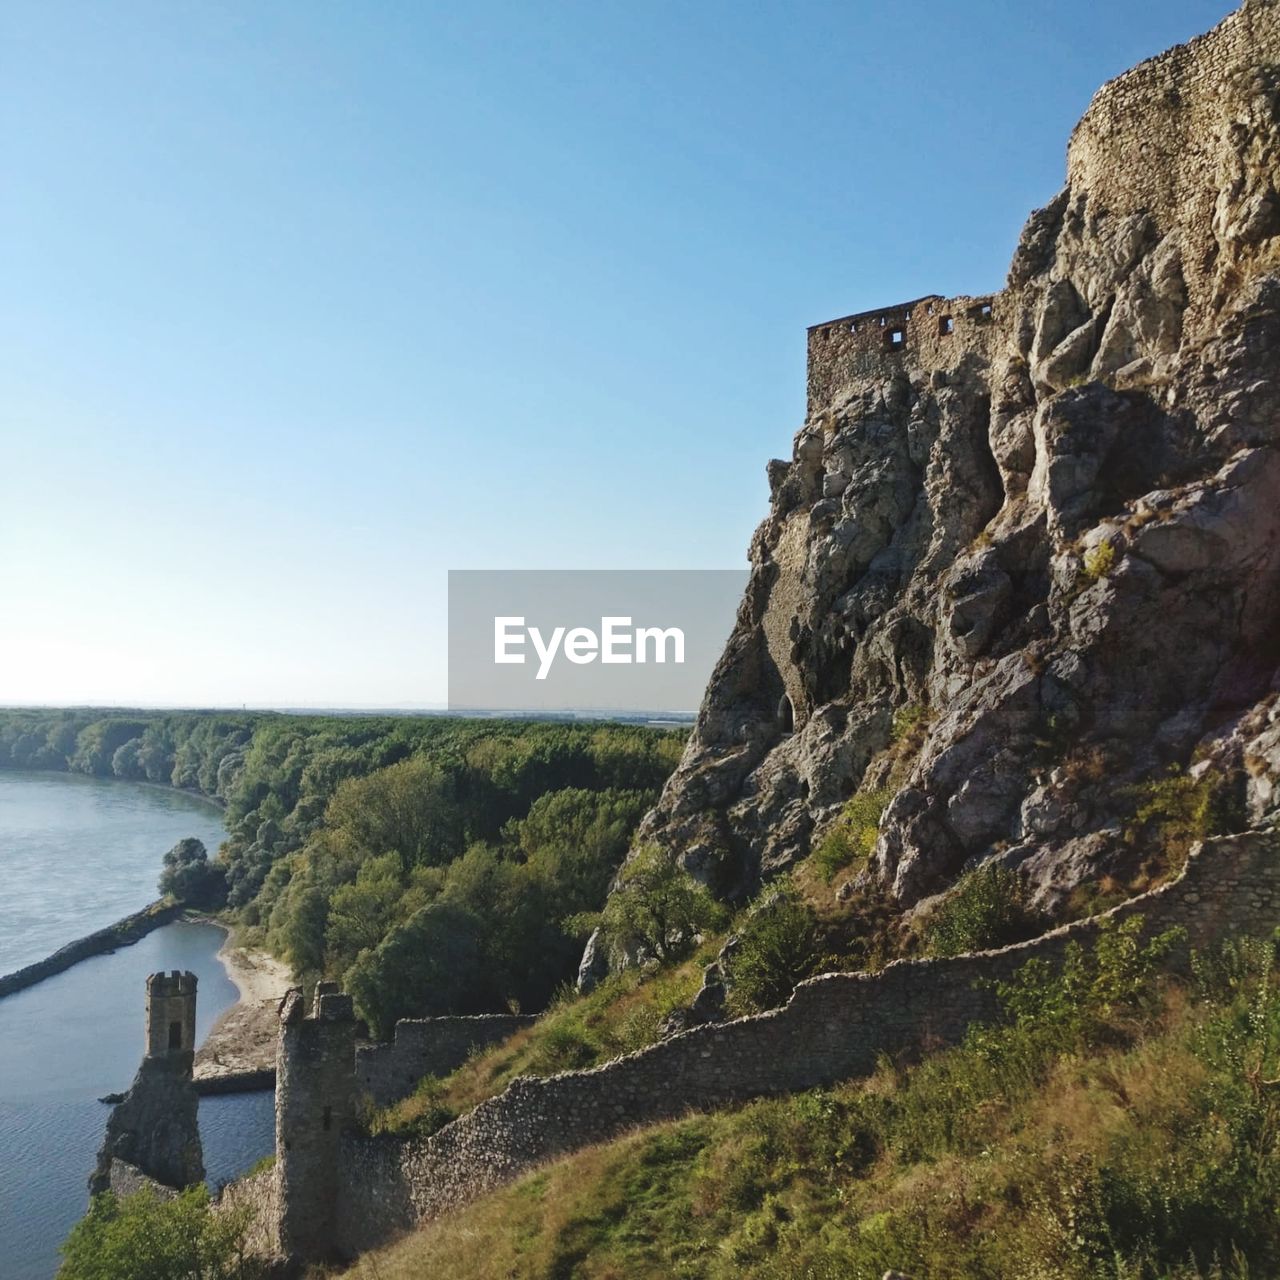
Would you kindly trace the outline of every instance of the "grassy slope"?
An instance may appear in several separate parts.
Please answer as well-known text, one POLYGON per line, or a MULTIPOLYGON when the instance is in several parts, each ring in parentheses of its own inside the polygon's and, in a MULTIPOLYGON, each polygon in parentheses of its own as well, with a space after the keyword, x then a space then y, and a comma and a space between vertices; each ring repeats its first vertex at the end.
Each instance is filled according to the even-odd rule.
POLYGON ((351 1273, 362 1280, 398 1280, 434 1274, 479 1280, 501 1277, 879 1277, 891 1266, 930 1280, 982 1277, 1146 1278, 1275 1276, 1280 1258, 1280 1084, 1280 1000, 1272 971, 1237 962, 1192 988, 1144 979, 1118 998, 1115 974, 1069 989, 1051 984, 1022 1005, 1018 1023, 905 1070, 886 1063, 871 1080, 655 1127, 561 1161, 359 1262, 351 1273))
POLYGON ((590 1067, 657 1041, 662 1021, 672 1009, 689 1004, 702 982, 702 969, 718 951, 721 939, 711 939, 684 962, 646 976, 632 969, 611 977, 585 998, 568 993, 532 1026, 474 1057, 447 1078, 424 1080, 415 1094, 374 1117, 373 1128, 390 1132, 429 1132, 486 1098, 498 1094, 518 1075, 550 1075, 560 1071, 590 1067))

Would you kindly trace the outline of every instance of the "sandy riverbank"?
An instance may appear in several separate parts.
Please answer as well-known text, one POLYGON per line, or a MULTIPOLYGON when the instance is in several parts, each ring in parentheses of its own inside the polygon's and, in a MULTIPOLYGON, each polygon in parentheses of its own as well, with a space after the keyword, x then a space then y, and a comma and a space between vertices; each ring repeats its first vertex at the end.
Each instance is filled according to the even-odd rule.
POLYGON ((278 1004, 294 981, 287 965, 269 953, 237 947, 229 934, 218 955, 241 998, 219 1017, 195 1056, 195 1081, 203 1093, 270 1087, 274 1080, 278 1004))

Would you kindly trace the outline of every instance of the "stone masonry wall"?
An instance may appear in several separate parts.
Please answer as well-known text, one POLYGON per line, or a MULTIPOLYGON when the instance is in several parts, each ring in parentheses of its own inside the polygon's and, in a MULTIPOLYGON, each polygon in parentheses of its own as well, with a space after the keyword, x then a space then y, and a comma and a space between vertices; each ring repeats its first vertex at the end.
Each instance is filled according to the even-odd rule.
MULTIPOLYGON (((1225 239, 1250 239, 1260 221, 1276 218, 1271 187, 1247 191, 1250 159, 1233 144, 1246 135, 1246 122, 1229 115, 1224 103, 1238 103, 1243 95, 1226 91, 1236 78, 1248 78, 1250 91, 1261 99, 1280 88, 1280 3, 1276 0, 1250 0, 1211 31, 1145 62, 1102 86, 1074 131, 1068 149, 1068 190, 1089 193, 1088 206, 1069 209, 1070 218, 1130 223, 1128 233, 1136 251, 1157 226, 1161 235, 1183 231, 1186 245, 1202 242, 1209 226, 1225 239), (1224 226, 1229 206, 1243 204, 1247 215, 1240 226, 1224 226)), ((912 366, 936 370, 954 369, 968 356, 984 365, 1005 348, 1012 349, 1017 316, 1007 293, 975 297, 923 298, 814 325, 808 332, 808 414, 834 404, 842 393, 912 366)), ((1187 290, 1186 324, 1193 333, 1223 290, 1232 288, 1231 270, 1210 256, 1185 255, 1180 264, 1187 290)))
POLYGON ((808 412, 834 403, 842 390, 865 384, 867 379, 885 378, 903 370, 907 362, 942 371, 955 368, 967 357, 989 362, 997 329, 999 295, 961 296, 948 299, 936 295, 825 322, 808 329, 808 412))
POLYGON ((1270 830, 1206 841, 1191 857, 1179 880, 1091 919, 1070 924, 1024 944, 961 957, 896 962, 879 973, 821 975, 798 986, 786 1007, 760 1015, 698 1028, 591 1070, 515 1080, 508 1089, 426 1139, 348 1136, 343 1138, 337 1238, 342 1252, 353 1254, 460 1205, 546 1161, 642 1125, 760 1097, 822 1086, 868 1074, 882 1054, 909 1055, 958 1042, 973 1023, 993 1019, 999 1008, 987 981, 1005 979, 1034 956, 1057 962, 1070 942, 1089 943, 1103 920, 1144 916, 1147 934, 1181 924, 1192 946, 1202 946, 1233 933, 1269 934, 1280 922, 1280 838, 1270 830))
MULTIPOLYGON (((1227 90, 1234 78, 1247 77, 1254 92, 1275 93, 1280 49, 1280 9, 1275 0, 1251 0, 1210 31, 1141 64, 1101 87, 1071 136, 1068 152, 1068 179, 1073 190, 1088 190, 1092 206, 1113 218, 1151 219, 1165 231, 1182 228, 1186 245, 1204 239, 1204 228, 1216 226, 1215 219, 1230 187, 1242 180, 1246 157, 1238 153, 1245 123, 1232 117, 1227 106, 1249 96, 1227 90)), ((1217 265, 1211 257, 1186 256, 1181 263, 1188 291, 1187 327, 1194 329, 1211 299, 1217 265)))
POLYGON ((463 1064, 472 1052, 506 1039, 517 1031, 536 1022, 536 1016, 495 1014, 400 1020, 396 1025, 392 1042, 359 1047, 356 1052, 356 1086, 368 1094, 378 1107, 386 1106, 407 1096, 425 1076, 446 1076, 463 1064))

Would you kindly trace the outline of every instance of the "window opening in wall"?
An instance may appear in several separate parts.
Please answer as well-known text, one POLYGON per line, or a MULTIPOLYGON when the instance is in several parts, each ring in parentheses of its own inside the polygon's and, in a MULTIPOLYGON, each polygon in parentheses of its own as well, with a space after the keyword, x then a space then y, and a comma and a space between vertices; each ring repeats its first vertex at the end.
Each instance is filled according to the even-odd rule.
POLYGON ((783 694, 778 707, 778 718, 782 732, 789 733, 793 731, 794 725, 794 715, 793 708, 789 695, 783 694))
POLYGON ((168 1037, 168 1049, 173 1050, 181 1049, 182 1044, 182 1026, 180 1021, 174 1021, 169 1024, 168 1037))
POLYGON ((905 331, 901 326, 888 329, 886 336, 886 347, 890 350, 895 350, 902 349, 905 345, 905 331))
POLYGON ((950 334, 954 331, 954 321, 952 316, 948 315, 944 315, 939 320, 938 327, 938 331, 941 336, 946 336, 950 334))
POLYGON ((322 1122, 324 1131, 330 1131, 332 1124, 332 1108, 327 1106, 323 1109, 323 1117, 322 1122))

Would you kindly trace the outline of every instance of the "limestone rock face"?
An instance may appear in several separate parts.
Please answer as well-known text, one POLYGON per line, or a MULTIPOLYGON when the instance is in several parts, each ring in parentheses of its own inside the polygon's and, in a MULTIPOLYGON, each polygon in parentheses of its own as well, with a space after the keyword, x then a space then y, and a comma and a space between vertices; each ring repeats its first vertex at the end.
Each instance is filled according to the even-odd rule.
POLYGON ((192 1081, 191 1054, 144 1058, 130 1088, 108 1119, 106 1135, 89 1188, 93 1195, 112 1188, 114 1163, 118 1182, 120 1162, 148 1178, 170 1188, 181 1189, 203 1181, 204 1171, 198 1124, 198 1095, 192 1081))
POLYGON ((1280 10, 1274 0, 1252 0, 1213 30, 1103 86, 1070 140, 1067 187, 1027 222, 1004 291, 988 299, 928 299, 814 328, 809 337, 809 409, 788 461, 770 462, 771 509, 751 542, 752 578, 682 762, 640 831, 723 895, 739 899, 804 855, 854 792, 870 787, 891 789, 868 874, 908 908, 991 857, 1024 869, 1041 904, 1051 908, 1079 882, 1127 869, 1119 796, 1127 784, 1207 760, 1238 789, 1253 823, 1270 819, 1280 800, 1280 274, 1280 10), (890 779, 883 762, 905 719, 925 724, 921 747, 890 779))

